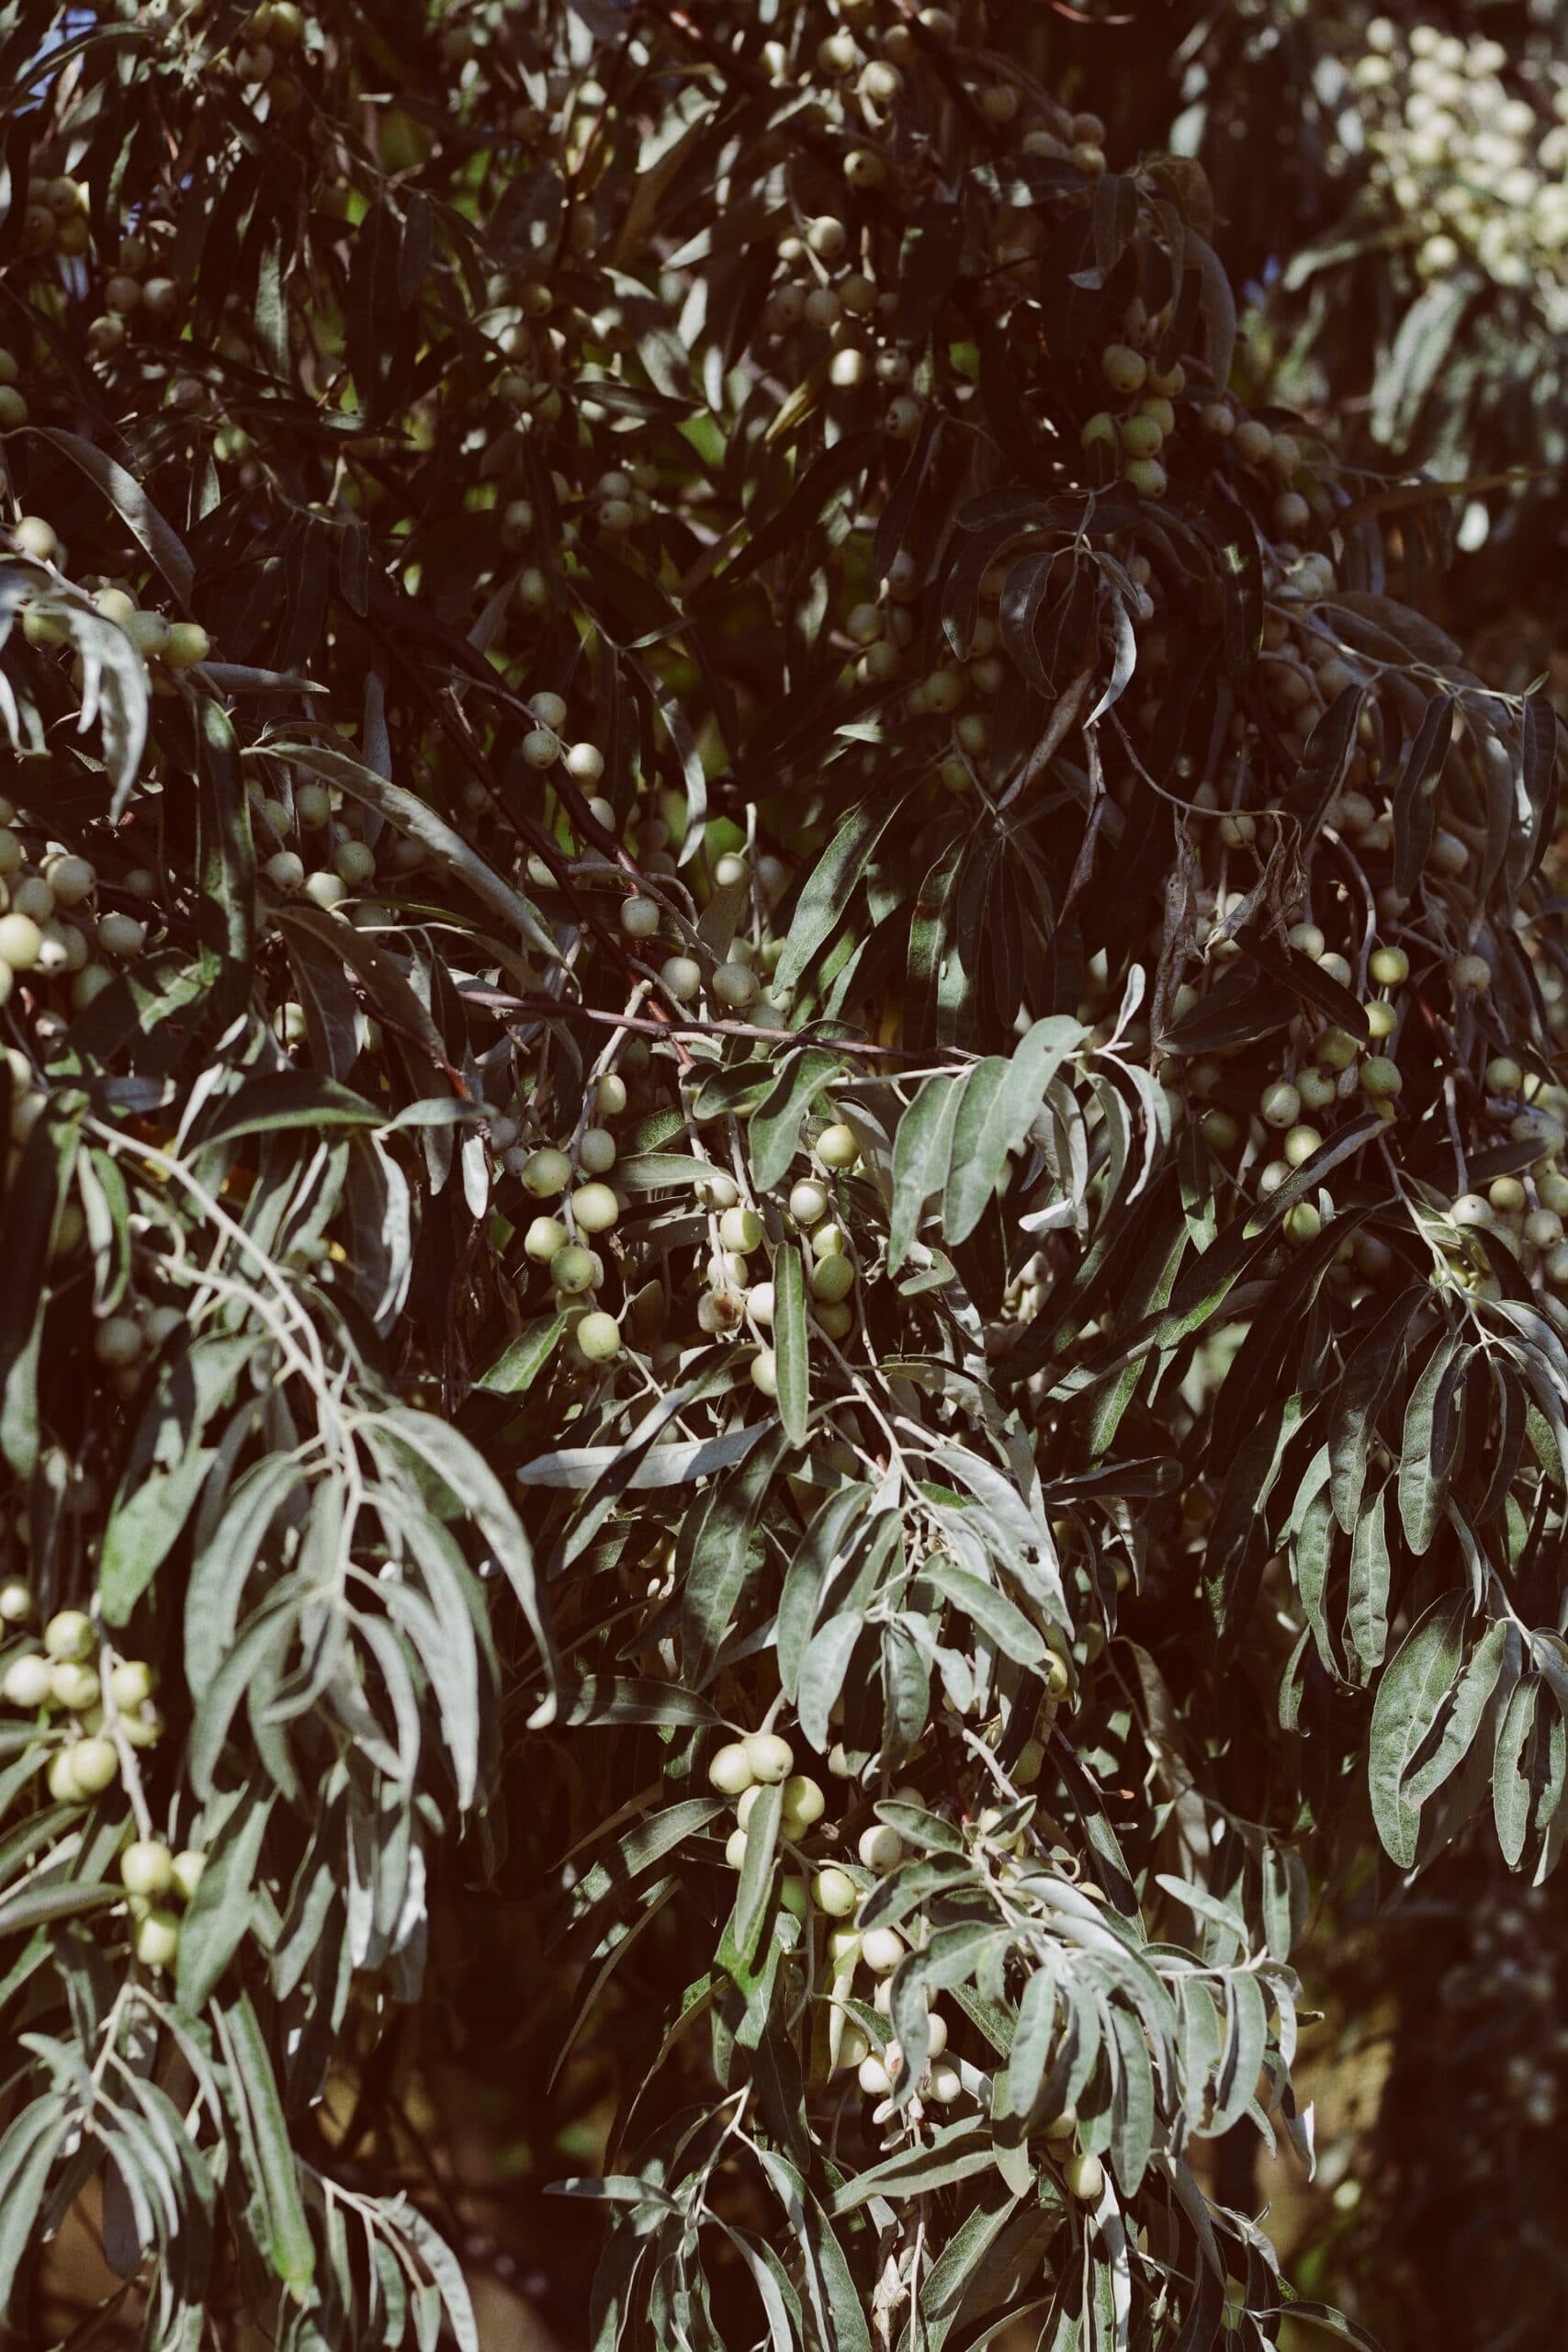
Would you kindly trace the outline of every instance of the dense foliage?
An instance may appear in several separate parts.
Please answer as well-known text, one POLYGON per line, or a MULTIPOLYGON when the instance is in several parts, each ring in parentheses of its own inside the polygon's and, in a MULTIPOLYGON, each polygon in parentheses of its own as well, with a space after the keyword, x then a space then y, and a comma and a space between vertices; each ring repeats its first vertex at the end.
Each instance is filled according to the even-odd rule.
POLYGON ((1302 1939, 1320 1902, 1406 1912, 1456 1839, 1476 1886, 1548 1877, 1568 1823, 1568 1649, 1559 1626, 1568 1485, 1568 1101, 1554 839, 1560 722, 1534 681, 1494 688, 1424 608, 1435 560, 1330 425, 1277 406, 1238 328, 1212 182, 1190 155, 1111 153, 1080 66, 1110 30, 1012 5, 464 8, 3 6, 3 717, 1 1449, 7 1467, 0 1741, 0 2290, 25 2341, 54 2341, 48 2245, 71 2211, 96 2216, 125 2326, 158 2348, 231 2341, 245 2318, 291 2347, 479 2342, 434 2172, 410 2161, 399 2080, 466 2048, 551 2115, 562 2076, 609 2105, 576 2193, 606 2211, 592 2343, 972 2352, 1014 2321, 1055 2352, 1359 2332, 1288 2286, 1230 2150, 1313 2148, 1296 2065, 1302 1939))

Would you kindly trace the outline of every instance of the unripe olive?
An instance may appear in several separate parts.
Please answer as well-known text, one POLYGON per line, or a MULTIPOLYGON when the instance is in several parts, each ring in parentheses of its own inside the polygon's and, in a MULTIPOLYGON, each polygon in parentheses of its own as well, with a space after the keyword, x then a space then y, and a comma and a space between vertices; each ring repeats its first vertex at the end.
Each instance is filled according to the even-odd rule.
POLYGON ((1518 1094, 1524 1083, 1524 1072, 1520 1064, 1510 1057, 1495 1057, 1487 1063, 1485 1073, 1486 1085, 1491 1091, 1500 1094, 1518 1094))
POLYGON ((1402 985, 1408 978, 1410 967, 1408 956, 1404 950, 1396 946, 1387 946, 1375 949, 1370 959, 1369 968, 1371 978, 1380 988, 1392 989, 1402 985))
POLYGON ((51 1669, 52 1696, 55 1702, 79 1714, 99 1706, 102 1695, 100 1679, 95 1667, 84 1661, 67 1659, 57 1661, 51 1669))
POLYGON ((123 1660, 113 1667, 108 1677, 110 1695, 117 1709, 127 1710, 137 1708, 152 1697, 156 1686, 156 1674, 150 1664, 143 1660, 123 1660))
POLYGON ((1373 1100, 1392 1099, 1402 1091, 1404 1080, 1396 1064, 1386 1056, 1371 1056, 1361 1064, 1360 1081, 1363 1091, 1373 1100))
POLYGON ((690 1002, 699 995, 702 986, 702 967, 694 958, 679 955, 669 957, 661 967, 660 980, 667 993, 680 1002, 690 1002))
POLYGON ((1125 343, 1112 343, 1106 345, 1101 352, 1101 368, 1105 379, 1114 390, 1125 396, 1143 389, 1147 374, 1147 363, 1143 355, 1125 343))
POLYGON ((858 1161, 860 1155, 859 1144, 852 1129, 843 1122, 829 1124, 818 1136, 815 1148, 817 1156, 825 1167, 837 1171, 851 1170, 858 1161))
POLYGON ((14 1625, 28 1623, 33 1612, 32 1596, 27 1585, 17 1577, 9 1577, 0 1580, 0 1624, 14 1625))
POLYGON ((1284 1230, 1288 1239, 1296 1246, 1302 1246, 1317 1238, 1322 1228, 1321 1216, 1315 1205, 1306 1200, 1296 1203, 1287 1213, 1284 1221, 1284 1230))
POLYGON ((748 1846, 747 1835, 743 1827, 737 1827, 731 1833, 727 1842, 725 1852, 726 1860, 730 1868, 739 1871, 743 1867, 748 1846))
POLYGON ((38 963, 43 944, 42 933, 37 921, 25 912, 13 911, 0 914, 0 959, 11 971, 26 971, 33 968, 38 963))
POLYGON ((558 1291, 572 1297, 592 1290, 597 1277, 595 1254, 580 1244, 569 1244, 555 1250, 548 1262, 550 1279, 558 1291))
POLYGON ((798 1182, 792 1187, 788 1202, 789 1213, 802 1227, 813 1226, 825 1216, 829 1206, 829 1194, 816 1180, 806 1179, 798 1182))
POLYGON ((760 1781, 783 1783, 793 1770, 794 1751, 788 1740, 775 1733, 755 1733, 747 1736, 742 1744, 753 1778, 760 1781))
POLYGON ((133 1940, 135 1958, 143 1965, 162 1970, 171 1969, 177 1958, 180 1940, 180 1923, 178 1915, 171 1908, 161 1906, 151 1910, 136 1926, 133 1940))
POLYGON ((104 1792, 118 1779, 119 1771, 118 1755, 112 1742, 98 1736, 90 1736, 73 1743, 65 1752, 70 1760, 71 1772, 77 1787, 85 1795, 91 1796, 104 1792))
POLYGON ((902 1859, 904 1849, 903 1838, 888 1825, 877 1822, 861 1834, 857 1849, 860 1860, 865 1867, 882 1874, 891 1871, 902 1859))
POLYGON ((892 1928, 877 1927, 865 1931, 862 1940, 862 1956, 867 1968, 874 1974, 886 1975, 895 1971, 905 1955, 907 1948, 902 1938, 892 1928))
POLYGON ((1109 412, 1101 411, 1090 416, 1080 430, 1080 444, 1087 451, 1100 448, 1113 454, 1118 450, 1120 437, 1116 420, 1109 412))
POLYGON ((585 1364, 611 1364, 621 1353, 621 1324, 599 1306, 585 1316, 570 1337, 585 1364))
POLYGON ((826 1808, 826 1800, 819 1784, 808 1775, 792 1774, 782 1785, 783 1820, 787 1834, 797 1836, 821 1819, 826 1808))
POLYGON ((892 2086, 890 2075, 883 2058, 874 2053, 870 2053, 862 2060, 857 2070, 857 2081, 862 2091, 869 2097, 883 2098, 890 2092, 892 2086))
POLYGON ((1121 420, 1120 437, 1122 447, 1128 457, 1134 459, 1147 459, 1155 458, 1162 447, 1166 435, 1157 420, 1141 413, 1121 420))
POLYGON ((44 1629, 43 1641, 45 1650, 51 1658, 62 1660, 82 1660, 89 1655, 94 1645, 94 1634, 91 1619, 83 1611, 69 1609, 58 1612, 50 1619, 44 1629))
POLYGON ((1259 1111, 1266 1124, 1277 1129, 1287 1129, 1298 1121, 1301 1108, 1300 1095, 1295 1086, 1288 1081, 1280 1080, 1271 1084, 1265 1089, 1259 1100, 1259 1111))
POLYGON ((524 1190, 536 1198, 542 1199, 558 1196, 565 1191, 572 1173, 570 1162, 564 1152, 552 1148, 546 1148, 532 1153, 520 1170, 524 1190))
POLYGON ((85 1792, 76 1781, 72 1760, 73 1749, 62 1748, 51 1758, 47 1774, 47 1786, 51 1796, 57 1803, 80 1804, 85 1800, 85 1792))
POLYGON ((1451 968, 1452 984, 1457 990, 1481 992, 1489 989, 1492 978, 1491 967, 1484 958, 1476 955, 1466 955, 1456 959, 1451 968))
POLYGON ((620 1210, 616 1196, 610 1187, 600 1182, 577 1187, 570 1195, 570 1204, 578 1229, 592 1234, 602 1233, 612 1228, 618 1220, 620 1210))
POLYGON ((1068 2156, 1063 2164, 1063 2178, 1069 2194, 1079 2202, 1089 2205, 1098 2205, 1104 2190, 1104 2171, 1100 2159, 1090 2152, 1068 2156))
POLYGON ((1201 1130, 1211 1149, 1222 1153, 1234 1149, 1239 1140, 1240 1129, 1237 1122, 1232 1114, 1222 1108, 1214 1108, 1206 1113, 1201 1122, 1201 1130))
POLYGON ((854 1286, 857 1277, 854 1262, 845 1255, 830 1255, 818 1260, 810 1272, 810 1288, 814 1299, 828 1306, 840 1305, 854 1286))
POLYGON ((123 1849, 119 1859, 120 1877, 129 1894, 142 1897, 153 1897, 169 1892, 174 1883, 174 1857, 167 1846, 158 1840, 138 1839, 123 1849))
POLYGON ((859 1892, 853 1880, 842 1869, 830 1865, 816 1873, 812 1884, 812 1896, 815 1908, 828 1917, 847 1918, 856 1908, 859 1899, 859 1892))
POLYGON ((1131 459, 1123 467, 1123 476, 1129 486, 1142 497, 1157 498, 1165 494, 1168 486, 1168 478, 1165 467, 1155 457, 1131 459))
POLYGON ((35 1652, 12 1659, 0 1680, 0 1696, 9 1704, 31 1712, 53 1702, 52 1670, 48 1660, 35 1652))
POLYGON ((1040 1669, 1048 1696, 1053 1700, 1059 1701, 1066 1696, 1071 1686, 1071 1670, 1067 1660, 1059 1652, 1048 1648, 1040 1669))
POLYGON ((1322 1147, 1323 1137, 1318 1130, 1307 1125, 1302 1125, 1292 1128, 1287 1134, 1282 1147, 1284 1158, 1292 1169, 1299 1168, 1322 1147))
POLYGON ((724 1249, 745 1254, 756 1250, 763 1237, 762 1222, 756 1211, 749 1206, 739 1204, 726 1210, 719 1220, 719 1238, 724 1249))
POLYGON ((1328 1069, 1342 1071, 1353 1066, 1359 1054, 1359 1043, 1349 1032, 1338 1027, 1329 1027, 1319 1035, 1314 1048, 1316 1058, 1328 1069))
POLYGON ((752 1786, 755 1777, 744 1741, 733 1741, 721 1747, 709 1761, 708 1775, 711 1785, 722 1794, 739 1796, 752 1786))
POLYGON ((606 1128, 590 1127, 583 1132, 579 1143, 578 1157, 581 1167, 592 1176, 604 1176, 614 1167, 618 1153, 615 1136, 606 1128))
POLYGON ((749 1365, 749 1376, 752 1384, 762 1396, 771 1398, 777 1396, 779 1377, 776 1353, 772 1348, 760 1349, 749 1365))

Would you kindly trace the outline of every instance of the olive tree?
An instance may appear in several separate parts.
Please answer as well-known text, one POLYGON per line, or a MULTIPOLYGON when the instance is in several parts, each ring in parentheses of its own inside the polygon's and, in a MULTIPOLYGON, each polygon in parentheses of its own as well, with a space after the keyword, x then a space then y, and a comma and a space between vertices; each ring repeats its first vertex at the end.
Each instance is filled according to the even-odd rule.
POLYGON ((1543 694, 1494 689, 1399 585, 1377 498, 1325 431, 1237 387, 1236 312, 1204 175, 1188 158, 1109 154, 1063 30, 1029 6, 461 8, 14 5, 0 16, 6 87, 3 961, 7 1255, 0 1277, 0 1444, 6 1464, 0 1991, 15 2059, 0 2109, 0 2291, 45 2341, 50 2238, 85 2208, 148 2345, 229 2343, 246 2322, 297 2347, 479 2341, 438 2194, 398 2149, 386 2047, 434 2064, 504 1990, 530 2021, 514 2065, 531 2083, 586 2052, 614 2086, 593 2171, 558 2185, 605 2211, 591 2341, 935 2352, 1021 2324, 1054 2352, 1362 2333, 1289 2285, 1224 2151, 1262 2138, 1312 2163, 1312 2123, 1292 2086, 1308 1915, 1348 1868, 1394 1905, 1468 1824, 1539 1882, 1562 1837, 1568 1279, 1562 983, 1549 876, 1560 739, 1543 694), (362 2125, 344 2151, 330 2093, 349 2082, 362 2125))

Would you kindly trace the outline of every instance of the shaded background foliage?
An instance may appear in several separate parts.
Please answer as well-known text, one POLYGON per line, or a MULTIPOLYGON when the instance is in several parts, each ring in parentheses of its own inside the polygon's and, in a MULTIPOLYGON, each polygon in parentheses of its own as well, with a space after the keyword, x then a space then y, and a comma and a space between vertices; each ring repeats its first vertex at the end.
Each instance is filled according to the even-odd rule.
POLYGON ((1561 2059, 1552 1887, 1564 1782, 1562 981, 1551 628, 1558 401, 1540 228, 1408 265, 1438 229, 1366 162, 1393 85, 1361 60, 1422 58, 1551 130, 1553 24, 1522 11, 1146 10, 647 9, 51 9, 13 0, 4 37, 6 468, 23 526, 0 569, 11 758, 7 945, 6 1559, 43 1618, 90 1609, 84 1650, 6 1720, 4 2265, 24 2341, 65 2334, 45 2240, 72 2213, 100 2232, 117 2323, 155 2344, 479 2340, 452 2243, 524 2268, 567 2339, 977 2346, 1009 2324, 1054 2346, 1360 2338, 1337 2302, 1397 2343, 1554 2342, 1563 2312, 1550 2202, 1561 2059), (1347 2036, 1387 2036, 1376 2124, 1337 2142, 1293 2232, 1294 2319, 1258 2211, 1259 2141, 1306 2143, 1293 2057, 1299 1975, 1347 2036), (525 2185, 478 2206, 455 2179, 450 2116, 482 2086, 525 2185), (118 1861, 131 1830, 209 1857, 186 1908, 127 1901, 118 1861), (716 1744, 785 1729, 804 1786, 762 1748, 709 1782, 716 1744))

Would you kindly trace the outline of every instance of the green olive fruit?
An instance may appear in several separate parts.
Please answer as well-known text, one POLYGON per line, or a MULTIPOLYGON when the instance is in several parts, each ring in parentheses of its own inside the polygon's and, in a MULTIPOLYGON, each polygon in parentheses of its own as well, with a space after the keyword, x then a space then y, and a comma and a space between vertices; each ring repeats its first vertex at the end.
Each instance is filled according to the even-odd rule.
POLYGON ((843 1122, 829 1124, 817 1137, 815 1148, 817 1156, 825 1167, 835 1171, 843 1171, 853 1168, 859 1160, 860 1148, 853 1130, 843 1122))
POLYGON ((204 1851, 194 1849, 181 1849, 173 1859, 171 1876, 174 1890, 183 1901, 188 1903, 194 1898, 207 1867, 208 1856, 204 1851))
POLYGON ((555 1197, 564 1193, 572 1174, 571 1164, 566 1154, 555 1148, 546 1148, 533 1152, 525 1162, 520 1172, 524 1189, 533 1197, 542 1199, 555 1197))
POLYGON ((779 1375, 776 1353, 772 1348, 758 1350, 749 1367, 749 1376, 752 1384, 762 1396, 772 1398, 778 1395, 779 1375))
POLYGON ((689 1002, 700 995, 702 985, 702 968, 694 957, 677 955, 668 958, 660 968, 660 980, 667 993, 678 1002, 689 1002))
POLYGON ((777 1733, 762 1732, 748 1735, 742 1743, 752 1776, 759 1781, 783 1783, 791 1773, 794 1764, 794 1751, 788 1740, 777 1733))
POLYGON ((1490 988, 1492 977, 1491 967, 1483 957, 1476 955, 1465 955, 1455 960, 1450 972, 1453 988, 1461 992, 1483 992, 1490 988))
POLYGON ((883 2098, 890 2092, 892 2086, 891 2078, 884 2060, 875 2053, 869 2053, 861 2063, 857 2070, 857 2080, 862 2092, 870 2097, 883 2098))
POLYGON ((620 1353, 622 1343, 620 1329, 615 1317, 603 1310, 596 1310, 584 1315, 577 1325, 573 1336, 574 1344, 584 1361, 592 1364, 602 1364, 612 1361, 620 1353))
POLYGON ((1319 1034, 1314 1048, 1315 1057, 1327 1068, 1341 1072, 1352 1067, 1359 1056, 1359 1043, 1350 1032, 1332 1025, 1319 1034))
POLYGON ((1166 435, 1156 419, 1140 413, 1122 419, 1119 431, 1122 448, 1128 458, 1136 460, 1147 460, 1156 457, 1164 443, 1166 435))
POLYGON ((1495 1057, 1486 1066, 1485 1078, 1488 1090, 1503 1095, 1518 1094, 1524 1083, 1524 1073, 1520 1064, 1510 1057, 1495 1057))
POLYGON ((862 1939, 862 1957, 866 1966, 874 1974, 887 1975, 897 1969, 906 1953, 907 1947, 902 1937, 893 1928, 883 1927, 867 1929, 862 1939))
POLYGON ((708 1770, 709 1783, 721 1793, 737 1797, 752 1786, 755 1777, 744 1741, 733 1741, 722 1746, 711 1758, 708 1770))
POLYGON ((1361 1065, 1360 1084, 1367 1095, 1374 1100, 1388 1100, 1397 1095, 1403 1088, 1403 1077, 1396 1064, 1390 1058, 1381 1056, 1370 1056, 1361 1065))
POLYGON ((138 1839, 126 1848, 119 1857, 119 1871, 122 1883, 130 1894, 142 1897, 152 1897, 167 1893, 174 1884, 174 1857, 169 1848, 159 1840, 138 1839))
POLYGON ((826 1799, 819 1784, 809 1775, 793 1774, 782 1784, 783 1821, 786 1833, 792 1837, 800 1835, 821 1819, 826 1808, 826 1799))
POLYGON ((1320 1131, 1309 1125, 1302 1125, 1292 1128, 1286 1135, 1282 1148, 1285 1159, 1292 1169, 1300 1168, 1315 1152, 1322 1148, 1323 1138, 1320 1131))
POLYGON ((152 1666, 145 1660, 123 1660, 113 1667, 108 1677, 110 1694, 117 1708, 123 1710, 137 1708, 152 1696, 157 1683, 157 1676, 152 1666))
POLYGON ((1055 1649, 1047 1649, 1040 1669, 1047 1694, 1051 1699, 1059 1701, 1066 1696, 1071 1687, 1071 1669, 1067 1659, 1055 1649))
POLYGON ((1369 968, 1371 978, 1380 988, 1390 989, 1401 986, 1408 978, 1410 967, 1408 956, 1404 949, 1394 946, 1375 949, 1370 958, 1369 968))
POLYGON ((90 1736, 75 1743, 65 1751, 70 1759, 72 1774, 79 1789, 86 1795, 95 1795, 106 1790, 119 1777, 119 1756, 112 1742, 98 1736, 90 1736))
POLYGON ((904 1842, 899 1834, 888 1825, 878 1823, 863 1831, 857 1845, 858 1857, 864 1867, 885 1875, 897 1867, 904 1853, 904 1842))
POLYGON ((52 1702, 52 1670, 49 1660, 36 1652, 13 1658, 0 1679, 0 1695, 8 1704, 31 1712, 52 1702))
POLYGON ((1317 1208, 1310 1202, 1299 1201, 1286 1213, 1284 1229, 1288 1239, 1296 1246, 1303 1246, 1317 1237, 1321 1230, 1322 1220, 1317 1208))
POLYGON ((94 1645, 94 1631, 90 1618, 82 1611, 67 1610, 58 1612, 50 1619, 43 1631, 43 1645, 50 1657, 62 1660, 82 1660, 89 1655, 94 1645))
POLYGON ((618 1220, 620 1209, 615 1194, 606 1184, 592 1182, 577 1188, 570 1195, 570 1207, 579 1230, 591 1234, 598 1234, 611 1229, 618 1220))
POLYGON ((1375 1041, 1382 1041, 1393 1034, 1398 1024, 1398 1017, 1395 1008, 1385 1000, 1372 999, 1365 1006, 1370 1035, 1375 1041))
POLYGON ((829 1255, 814 1264, 810 1277, 810 1287, 813 1298, 826 1306, 839 1305, 846 1300, 857 1279, 857 1272, 852 1261, 844 1255, 829 1255))
POLYGON ((763 1224, 755 1210, 747 1205, 738 1204, 726 1209, 719 1220, 719 1236, 722 1248, 745 1255, 756 1250, 763 1238, 763 1224))
POLYGON ((569 1237, 565 1227, 558 1218, 542 1215, 532 1219, 525 1231, 523 1247, 525 1256, 533 1262, 548 1265, 556 1256, 569 1246, 569 1237))
POLYGON ((161 1970, 172 1968, 177 1957, 180 1941, 180 1921, 177 1912, 161 1905, 152 1909, 137 1924, 133 1939, 133 1949, 137 1961, 146 1966, 161 1970))
POLYGON ((1100 2158, 1091 2153, 1070 2155, 1063 2165, 1063 2178, 1069 2194, 1079 2202, 1089 2205, 1098 2205, 1103 2193, 1105 2178, 1103 2166, 1100 2158))
POLYGON ((51 1758, 46 1778, 50 1794, 57 1803, 82 1804, 86 1794, 76 1781, 73 1762, 73 1749, 62 1747, 51 1758))
POLYGON ((1127 344, 1113 342, 1106 345, 1101 352, 1101 370, 1106 381, 1113 390, 1123 395, 1130 395, 1140 390, 1145 385, 1148 373, 1147 363, 1144 356, 1127 344))
POLYGON ((101 1703, 101 1683, 96 1670, 85 1662, 74 1660, 60 1660, 51 1668, 51 1695, 54 1702, 78 1714, 101 1703))
POLYGON ((593 1288, 596 1278, 595 1254, 579 1244, 567 1244, 555 1251, 548 1262, 550 1279, 558 1291, 572 1296, 583 1295, 593 1288))
POLYGON ((18 1578, 11 1577, 0 1581, 0 1624, 18 1624, 27 1623, 32 1617, 34 1605, 28 1587, 18 1578))
POLYGON ((1288 1081, 1280 1080, 1267 1086, 1259 1099, 1259 1111, 1266 1124, 1280 1131, 1295 1125, 1300 1114, 1301 1100, 1297 1089, 1288 1081))
POLYGON ((859 1899, 859 1892, 853 1880, 842 1869, 830 1865, 816 1873, 812 1884, 812 1897, 815 1909, 829 1917, 847 1918, 856 1908, 859 1899))

